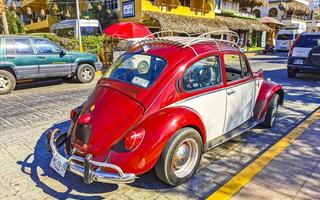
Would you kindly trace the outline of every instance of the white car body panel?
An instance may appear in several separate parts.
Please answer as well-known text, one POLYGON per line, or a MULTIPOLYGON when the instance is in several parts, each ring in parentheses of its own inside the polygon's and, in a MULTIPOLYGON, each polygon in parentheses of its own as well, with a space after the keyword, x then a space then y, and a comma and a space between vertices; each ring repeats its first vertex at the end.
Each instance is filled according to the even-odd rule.
POLYGON ((206 93, 184 100, 176 103, 170 106, 184 106, 196 111, 200 116, 205 126, 206 131, 207 135, 207 141, 214 139, 222 135, 223 133, 227 99, 226 89, 222 89, 224 90, 214 91, 210 93, 206 93))
POLYGON ((228 89, 227 90, 227 106, 225 122, 224 134, 229 132, 236 128, 248 120, 252 117, 255 100, 255 96, 254 98, 255 92, 255 84, 254 80, 243 84, 237 85, 228 89))

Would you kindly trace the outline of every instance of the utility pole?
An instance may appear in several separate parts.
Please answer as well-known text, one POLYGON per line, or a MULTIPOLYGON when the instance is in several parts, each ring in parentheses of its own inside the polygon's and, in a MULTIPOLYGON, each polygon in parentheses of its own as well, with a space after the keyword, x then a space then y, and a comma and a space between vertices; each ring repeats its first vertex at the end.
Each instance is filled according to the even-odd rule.
POLYGON ((76 4, 77 16, 77 21, 76 25, 77 23, 78 36, 79 42, 80 52, 83 52, 82 39, 81 33, 80 20, 80 9, 79 0, 76 0, 76 4))

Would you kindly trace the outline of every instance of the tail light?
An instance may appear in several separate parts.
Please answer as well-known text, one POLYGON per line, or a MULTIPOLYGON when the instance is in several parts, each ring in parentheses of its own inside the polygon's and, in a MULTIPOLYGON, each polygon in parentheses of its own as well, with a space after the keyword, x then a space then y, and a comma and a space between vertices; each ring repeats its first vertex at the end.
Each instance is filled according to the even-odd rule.
POLYGON ((127 135, 126 136, 124 140, 124 146, 127 151, 131 150, 135 150, 142 142, 144 138, 145 134, 145 130, 143 129, 138 129, 131 132, 127 135))
POLYGON ((78 119, 78 124, 76 128, 75 134, 76 138, 80 141, 82 145, 87 145, 91 136, 92 132, 92 125, 89 123, 91 119, 91 113, 84 113, 86 114, 82 114, 78 119))
POLYGON ((298 35, 298 36, 295 40, 291 46, 289 50, 288 56, 291 57, 293 52, 293 50, 295 47, 297 43, 301 36, 302 35, 298 35))
POLYGON ((90 113, 86 113, 86 114, 81 115, 78 120, 78 124, 85 124, 89 123, 89 122, 91 118, 91 114, 90 113))

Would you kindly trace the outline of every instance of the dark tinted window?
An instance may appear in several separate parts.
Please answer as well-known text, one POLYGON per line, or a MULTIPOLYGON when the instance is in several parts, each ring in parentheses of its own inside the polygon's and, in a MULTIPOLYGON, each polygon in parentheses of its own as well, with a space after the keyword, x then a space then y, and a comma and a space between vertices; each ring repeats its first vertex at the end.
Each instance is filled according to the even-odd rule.
POLYGON ((30 43, 29 39, 14 39, 14 43, 16 54, 33 54, 33 50, 30 43))
POLYGON ((320 46, 320 35, 302 35, 297 42, 296 47, 300 47, 313 48, 313 47, 320 46))
POLYGON ((212 56, 203 59, 197 62, 190 67, 185 73, 183 77, 183 86, 185 90, 192 90, 210 87, 210 86, 214 86, 219 84, 222 82, 221 75, 221 69, 220 62, 218 56, 212 56))
POLYGON ((99 27, 81 27, 81 32, 82 36, 96 36, 101 35, 101 32, 99 27))
POLYGON ((6 53, 9 54, 15 54, 15 49, 14 44, 12 39, 6 39, 6 53))
POLYGON ((294 35, 292 34, 280 34, 277 36, 277 40, 293 40, 294 35))

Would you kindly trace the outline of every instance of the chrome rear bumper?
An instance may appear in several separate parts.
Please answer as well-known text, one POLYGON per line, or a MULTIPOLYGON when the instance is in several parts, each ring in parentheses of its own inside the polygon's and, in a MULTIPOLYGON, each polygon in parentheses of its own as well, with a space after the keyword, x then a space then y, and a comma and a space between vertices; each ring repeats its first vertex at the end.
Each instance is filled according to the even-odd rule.
POLYGON ((63 157, 68 163, 67 170, 79 176, 83 177, 85 183, 89 184, 95 181, 97 182, 117 184, 122 183, 130 183, 134 182, 136 178, 135 174, 129 173, 124 173, 121 168, 115 165, 109 163, 93 161, 91 154, 86 154, 85 158, 73 155, 66 157, 62 156, 58 151, 54 141, 55 141, 55 136, 59 133, 59 129, 56 129, 51 132, 46 133, 49 134, 47 138, 49 139, 48 143, 53 154, 53 155, 57 155, 63 157), (106 168, 112 169, 118 173, 107 173, 101 169, 106 168), (97 168, 95 171, 94 167, 97 168))

